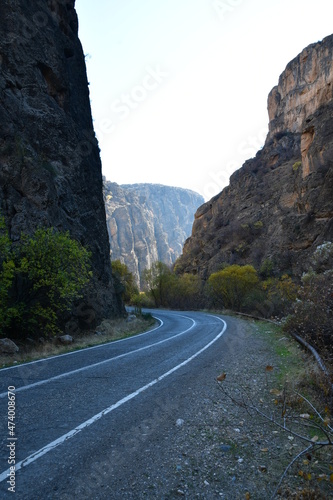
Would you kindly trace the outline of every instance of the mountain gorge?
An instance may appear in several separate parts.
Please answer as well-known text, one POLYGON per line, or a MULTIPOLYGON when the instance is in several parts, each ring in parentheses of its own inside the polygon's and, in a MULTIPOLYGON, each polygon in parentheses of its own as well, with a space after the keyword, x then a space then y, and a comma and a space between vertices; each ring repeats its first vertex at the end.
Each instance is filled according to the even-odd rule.
POLYGON ((93 128, 84 55, 78 36, 78 21, 73 0, 17 0, 0 2, 0 211, 5 218, 11 240, 18 243, 22 233, 31 235, 37 227, 53 227, 57 230, 66 231, 91 251, 93 278, 89 287, 73 313, 70 331, 80 326, 89 327, 104 317, 121 314, 123 310, 121 300, 115 292, 112 278, 109 254, 109 247, 102 187, 101 165, 98 146, 93 128))
POLYGON ((190 190, 154 184, 143 184, 119 185, 105 180, 104 185, 104 194, 112 260, 120 259, 134 275, 136 282, 140 287, 140 277, 143 270, 150 267, 154 262, 159 261, 171 266, 182 251, 183 244, 191 232, 195 210, 204 201, 202 196, 190 190))
POLYGON ((289 63, 279 79, 278 85, 272 89, 268 97, 269 131, 264 147, 231 176, 229 186, 196 211, 191 237, 185 243, 183 253, 177 263, 177 271, 198 274, 204 279, 227 264, 252 264, 258 268, 269 261, 278 275, 287 272, 299 278, 308 268, 311 256, 318 245, 333 238, 333 67, 333 34, 320 42, 311 44, 289 63))

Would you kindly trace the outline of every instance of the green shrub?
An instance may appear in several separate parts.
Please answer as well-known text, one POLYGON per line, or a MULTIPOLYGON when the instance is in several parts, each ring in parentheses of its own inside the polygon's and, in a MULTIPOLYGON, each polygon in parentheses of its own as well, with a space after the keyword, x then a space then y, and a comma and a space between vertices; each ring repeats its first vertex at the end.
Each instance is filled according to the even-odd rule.
POLYGON ((296 333, 305 339, 318 350, 325 359, 329 366, 333 369, 333 345, 332 341, 333 325, 333 270, 328 270, 318 275, 312 270, 302 277, 302 285, 299 290, 297 300, 294 306, 294 313, 288 317, 285 327, 288 332, 296 333))
POLYGON ((9 306, 9 292, 12 286, 15 273, 15 264, 12 258, 11 247, 11 243, 5 223, 4 217, 0 216, 0 335, 7 328, 10 323, 11 314, 16 313, 9 306))
POLYGON ((119 290, 122 294, 123 301, 126 303, 131 303, 133 297, 138 295, 139 291, 135 281, 134 275, 129 270, 127 266, 118 259, 113 261, 112 262, 112 272, 115 282, 119 284, 121 289, 119 290))
POLYGON ((168 266, 162 262, 156 260, 150 268, 144 270, 142 274, 142 281, 144 284, 144 290, 148 296, 152 298, 156 307, 164 306, 168 305, 169 291, 173 281, 176 277, 168 266))
POLYGON ((198 309, 202 304, 203 299, 201 291, 202 286, 202 282, 199 276, 187 273, 178 276, 175 276, 172 281, 170 281, 168 297, 168 306, 177 309, 198 309))
POLYGON ((90 253, 78 242, 70 237, 69 233, 58 232, 51 228, 38 228, 32 236, 22 235, 18 246, 14 249, 1 221, 1 264, 2 268, 0 274, 0 317, 2 321, 1 333, 10 332, 14 337, 38 336, 36 335, 52 336, 60 332, 61 320, 65 311, 70 311, 75 300, 81 297, 81 292, 92 276, 90 268, 90 253), (3 299, 6 291, 7 297, 3 299))
POLYGON ((253 225, 254 229, 258 230, 263 228, 263 224, 264 225, 262 221, 260 220, 258 221, 256 221, 253 225))
POLYGON ((267 258, 261 264, 260 268, 259 273, 262 279, 266 279, 274 275, 274 265, 273 261, 267 258))
POLYGON ((297 287, 291 278, 291 277, 286 274, 279 278, 273 278, 271 277, 262 282, 262 288, 266 294, 266 300, 270 302, 271 308, 271 315, 278 316, 285 316, 291 312, 293 303, 294 303, 297 297, 297 287))
POLYGON ((250 292, 248 292, 243 302, 242 307, 242 311, 248 314, 259 317, 269 318, 273 315, 274 311, 274 307, 271 301, 267 296, 267 293, 259 286, 253 288, 250 292))
POLYGON ((292 169, 293 167, 293 171, 296 171, 301 167, 302 163, 301 161, 297 161, 293 164, 292 169))
POLYGON ((140 309, 145 308, 154 308, 155 306, 155 302, 152 297, 148 296, 145 292, 140 292, 132 297, 131 302, 131 304, 140 309))
POLYGON ((294 305, 294 313, 289 316, 285 326, 286 330, 292 333, 297 333, 306 340, 318 350, 333 371, 333 303, 333 244, 330 242, 325 242, 316 248, 311 259, 312 268, 302 277, 302 286, 298 289, 297 299, 294 305))

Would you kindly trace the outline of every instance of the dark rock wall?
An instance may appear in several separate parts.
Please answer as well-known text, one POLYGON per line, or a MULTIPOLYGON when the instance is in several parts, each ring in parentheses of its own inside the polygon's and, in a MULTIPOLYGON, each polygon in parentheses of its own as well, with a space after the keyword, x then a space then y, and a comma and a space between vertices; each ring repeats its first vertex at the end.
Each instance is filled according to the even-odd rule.
POLYGON ((39 226, 52 226, 60 230, 69 230, 71 235, 92 250, 94 280, 76 312, 81 326, 90 326, 103 317, 121 314, 123 307, 113 288, 102 186, 101 166, 98 146, 93 129, 84 56, 78 36, 78 21, 73 0, 2 0, 0 4, 0 207, 7 220, 11 237, 14 241, 19 239, 21 232, 29 233, 39 226))
POLYGON ((269 132, 264 148, 232 175, 229 186, 211 200, 199 208, 196 214, 191 237, 186 242, 178 266, 179 271, 197 273, 205 279, 225 263, 252 264, 259 268, 266 258, 271 260, 277 273, 289 272, 298 277, 308 269, 310 257, 318 245, 325 241, 333 241, 333 34, 322 41, 311 45, 289 63, 268 98, 269 132))
POLYGON ((140 286, 140 277, 143 270, 150 267, 155 261, 161 261, 170 266, 173 264, 182 251, 182 247, 191 230, 195 210, 203 201, 202 196, 190 190, 154 184, 144 184, 120 185, 105 181, 105 199, 111 251, 113 260, 119 259, 126 264, 140 286))

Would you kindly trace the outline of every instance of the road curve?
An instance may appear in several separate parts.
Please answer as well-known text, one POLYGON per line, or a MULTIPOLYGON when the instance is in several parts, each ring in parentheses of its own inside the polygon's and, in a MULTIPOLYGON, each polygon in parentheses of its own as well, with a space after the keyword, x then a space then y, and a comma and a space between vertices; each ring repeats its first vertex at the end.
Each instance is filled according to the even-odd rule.
MULTIPOLYGON (((220 356, 229 333, 225 320, 217 316, 196 312, 151 311, 159 322, 158 326, 143 334, 120 341, 6 369, 0 370, 1 388, 0 396, 2 449, 0 467, 0 498, 12 498, 10 478, 15 485, 15 492, 20 499, 53 498, 69 499, 78 495, 82 498, 121 498, 121 493, 115 487, 118 467, 137 453, 140 440, 133 443, 133 434, 129 437, 127 431, 153 411, 162 392, 166 396, 162 405, 165 410, 174 406, 186 384, 187 377, 197 377, 200 373, 200 362, 212 363, 220 356), (15 395, 15 405, 8 406, 8 386, 15 395), (8 420, 8 408, 15 409, 15 419, 8 420), (100 462, 104 464, 103 475, 99 469, 100 462), (15 469, 10 470, 10 463, 15 463, 15 469), (80 483, 76 480, 79 469, 80 483), (107 454, 108 460, 103 462, 107 454)), ((157 426, 154 432, 160 432, 157 426)))

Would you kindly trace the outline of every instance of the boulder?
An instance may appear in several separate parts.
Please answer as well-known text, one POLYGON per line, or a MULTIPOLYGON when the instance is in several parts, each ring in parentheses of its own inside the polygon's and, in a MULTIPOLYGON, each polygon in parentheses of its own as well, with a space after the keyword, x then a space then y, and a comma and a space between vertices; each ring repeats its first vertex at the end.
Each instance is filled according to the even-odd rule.
POLYGON ((19 350, 18 346, 11 340, 8 338, 3 338, 5 339, 0 339, 0 353, 3 354, 14 354, 18 352, 19 350))
POLYGON ((58 338, 59 343, 63 344, 64 345, 68 345, 72 343, 73 343, 73 337, 67 334, 59 337, 58 338))

